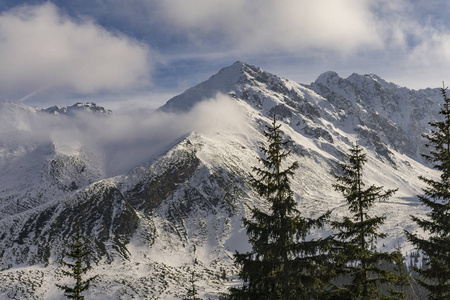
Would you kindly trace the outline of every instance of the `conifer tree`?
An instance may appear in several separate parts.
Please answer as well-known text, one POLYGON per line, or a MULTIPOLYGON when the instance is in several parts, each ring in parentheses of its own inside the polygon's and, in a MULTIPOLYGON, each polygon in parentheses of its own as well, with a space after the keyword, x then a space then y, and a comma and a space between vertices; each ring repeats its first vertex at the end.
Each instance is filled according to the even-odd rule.
POLYGON ((428 235, 426 238, 412 232, 405 231, 408 239, 415 247, 423 253, 427 263, 426 268, 413 268, 420 276, 419 283, 429 291, 429 299, 450 299, 450 100, 447 95, 446 88, 442 88, 441 92, 444 99, 444 104, 440 110, 443 120, 429 123, 432 127, 431 133, 423 136, 428 140, 426 147, 430 149, 430 153, 422 155, 428 162, 432 163, 433 167, 441 172, 440 178, 436 180, 420 176, 419 178, 427 184, 423 195, 418 196, 419 200, 430 210, 426 218, 421 218, 416 216, 412 216, 412 220, 428 235))
POLYGON ((391 282, 391 286, 389 290, 390 295, 392 295, 394 299, 404 300, 407 299, 407 293, 405 287, 410 284, 411 277, 409 273, 405 264, 405 257, 402 255, 400 246, 399 245, 394 253, 393 261, 394 265, 394 272, 395 276, 393 281, 391 282))
POLYGON ((257 178, 253 177, 251 184, 267 202, 269 209, 265 210, 259 207, 252 207, 251 212, 251 218, 243 220, 252 249, 251 253, 235 253, 235 263, 241 267, 240 277, 245 281, 241 288, 232 290, 231 299, 256 299, 260 300, 269 299, 273 300, 280 299, 320 299, 318 295, 323 289, 326 280, 324 264, 327 260, 327 256, 320 250, 325 250, 328 244, 328 240, 307 240, 307 236, 313 227, 322 227, 328 215, 327 214, 317 219, 311 219, 302 217, 296 207, 293 192, 290 187, 290 180, 298 166, 297 161, 283 169, 282 163, 290 156, 290 151, 284 150, 289 141, 283 141, 281 130, 274 117, 272 124, 266 127, 265 135, 269 145, 260 149, 266 158, 260 158, 263 167, 254 167, 257 178))
POLYGON ((67 267, 70 271, 62 270, 63 274, 72 278, 75 280, 75 284, 73 287, 65 285, 56 284, 56 286, 63 290, 66 297, 70 299, 80 300, 84 300, 83 292, 89 289, 91 282, 98 276, 91 277, 83 281, 83 275, 85 275, 91 268, 87 259, 90 254, 86 248, 82 241, 82 237, 80 231, 79 226, 77 226, 76 231, 73 242, 70 246, 70 251, 65 254, 71 260, 68 262, 63 260, 62 262, 63 266, 67 267))
POLYGON ((369 215, 369 211, 376 200, 387 200, 396 190, 383 191, 383 188, 372 185, 366 188, 363 179, 363 167, 366 161, 366 156, 359 145, 355 145, 350 151, 347 162, 341 164, 342 176, 335 174, 337 182, 334 186, 335 190, 339 192, 345 197, 351 216, 345 216, 342 221, 332 221, 332 226, 337 232, 335 237, 336 263, 337 274, 348 278, 350 283, 335 288, 332 292, 336 299, 383 299, 380 288, 380 283, 388 283, 395 278, 394 273, 380 268, 381 262, 393 262, 395 254, 375 252, 376 239, 385 237, 385 234, 378 232, 378 228, 384 221, 385 217, 369 215))
POLYGON ((183 299, 188 300, 199 300, 197 288, 196 284, 196 280, 195 267, 197 264, 196 249, 195 244, 193 250, 194 255, 193 262, 193 268, 191 273, 191 277, 189 281, 191 285, 187 292, 187 294, 185 298, 183 299))

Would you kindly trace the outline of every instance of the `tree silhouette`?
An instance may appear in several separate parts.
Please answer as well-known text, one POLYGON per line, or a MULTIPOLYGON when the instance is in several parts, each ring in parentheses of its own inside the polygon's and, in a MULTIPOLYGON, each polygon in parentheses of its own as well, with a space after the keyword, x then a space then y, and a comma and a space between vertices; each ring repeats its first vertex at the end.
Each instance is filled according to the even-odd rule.
POLYGON ((378 228, 384 221, 385 217, 375 216, 370 216, 368 212, 376 200, 387 200, 396 190, 383 191, 383 188, 372 185, 366 188, 363 179, 363 167, 366 161, 366 156, 359 145, 355 144, 347 158, 347 163, 341 163, 342 175, 335 175, 337 182, 334 186, 335 190, 340 192, 346 200, 351 216, 345 216, 342 221, 332 221, 333 228, 339 232, 335 235, 336 266, 337 274, 349 277, 350 283, 337 287, 332 291, 336 299, 381 299, 380 283, 388 283, 396 278, 394 274, 379 267, 382 262, 393 262, 398 254, 379 252, 375 251, 375 243, 378 238, 382 238, 387 235, 378 232, 378 228))
POLYGON ((66 256, 71 260, 67 261, 62 260, 62 265, 68 268, 70 271, 62 270, 63 274, 72 278, 75 280, 75 286, 70 286, 57 284, 55 285, 64 291, 64 295, 68 297, 69 299, 84 300, 83 292, 89 289, 91 282, 98 276, 91 277, 83 281, 83 275, 85 275, 91 268, 87 259, 90 253, 82 242, 82 238, 79 226, 77 226, 75 235, 73 241, 70 245, 70 251, 66 252, 66 256))
POLYGON ((323 289, 326 280, 324 262, 328 259, 323 253, 329 244, 328 240, 308 240, 307 236, 313 227, 322 227, 328 215, 323 216, 317 219, 309 219, 302 217, 297 209, 293 193, 290 187, 290 179, 299 165, 295 161, 285 168, 281 165, 289 156, 291 152, 285 150, 289 141, 282 141, 281 125, 278 125, 274 116, 271 126, 266 126, 265 136, 268 142, 268 148, 262 146, 261 150, 265 157, 259 159, 263 167, 254 167, 257 178, 253 177, 251 183, 261 197, 265 199, 269 208, 268 212, 259 207, 251 207, 251 218, 243 220, 250 243, 253 249, 250 253, 235 253, 235 263, 241 267, 240 277, 245 281, 241 288, 233 289, 231 295, 231 299, 314 299, 323 289))
POLYGON ((430 210, 426 218, 422 218, 415 216, 411 216, 413 220, 429 237, 422 237, 412 232, 405 231, 408 240, 419 250, 423 253, 427 264, 425 268, 419 268, 415 267, 414 269, 420 276, 419 283, 429 291, 429 299, 450 299, 450 100, 447 96, 446 88, 442 88, 441 92, 444 99, 444 104, 439 113, 444 117, 442 121, 431 122, 432 129, 430 134, 424 136, 428 141, 427 148, 431 148, 429 154, 423 154, 423 157, 429 162, 433 164, 433 168, 441 172, 440 178, 436 180, 420 176, 419 178, 427 184, 423 195, 417 196, 423 205, 427 206, 430 210))

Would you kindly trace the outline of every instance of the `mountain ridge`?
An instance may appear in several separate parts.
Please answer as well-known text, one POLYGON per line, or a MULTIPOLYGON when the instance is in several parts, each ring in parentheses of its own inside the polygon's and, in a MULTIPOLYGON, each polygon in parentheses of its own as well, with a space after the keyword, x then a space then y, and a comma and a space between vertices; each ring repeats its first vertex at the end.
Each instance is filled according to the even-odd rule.
POLYGON ((77 103, 71 106, 55 106, 57 105, 44 109, 39 110, 51 114, 58 115, 63 114, 61 115, 66 115, 73 116, 78 112, 82 111, 87 112, 98 113, 103 114, 107 116, 111 114, 113 112, 110 110, 108 110, 103 107, 96 104, 97 103, 89 102, 77 102, 77 103))

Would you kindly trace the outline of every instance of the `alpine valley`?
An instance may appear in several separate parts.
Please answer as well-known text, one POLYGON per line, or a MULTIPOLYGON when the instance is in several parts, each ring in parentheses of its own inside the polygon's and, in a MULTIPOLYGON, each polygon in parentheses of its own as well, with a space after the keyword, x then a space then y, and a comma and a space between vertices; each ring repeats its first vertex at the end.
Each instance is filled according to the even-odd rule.
MULTIPOLYGON (((195 274, 199 297, 217 299, 233 285, 239 284, 232 254, 250 250, 242 220, 253 206, 265 206, 264 202, 250 186, 248 180, 261 155, 260 147, 267 142, 262 132, 274 116, 279 120, 285 137, 291 140, 289 162, 298 161, 300 167, 290 183, 303 216, 317 216, 330 209, 332 220, 346 215, 347 206, 341 195, 333 190, 338 164, 356 141, 363 147, 368 159, 364 174, 366 182, 398 190, 391 200, 375 204, 372 214, 388 217, 381 230, 389 236, 378 242, 378 249, 390 251, 399 245, 407 256, 414 250, 406 241, 403 230, 416 230, 410 216, 427 213, 416 198, 424 186, 417 176, 438 177, 419 154, 427 152, 422 134, 430 131, 429 122, 440 118, 438 112, 443 101, 439 89, 412 90, 386 81, 375 75, 352 75, 345 79, 332 72, 323 73, 310 85, 300 84, 277 76, 245 63, 236 62, 200 84, 171 99, 156 111, 114 112, 88 102, 68 107, 34 108, 21 103, 0 101, 0 299, 64 299, 63 293, 54 283, 70 284, 71 279, 62 275, 60 262, 78 224, 91 249, 93 269, 88 274, 99 276, 86 294, 86 299, 179 299, 185 296, 190 286, 191 273, 195 274)), ((313 236, 329 235, 331 230, 312 232, 313 236)))

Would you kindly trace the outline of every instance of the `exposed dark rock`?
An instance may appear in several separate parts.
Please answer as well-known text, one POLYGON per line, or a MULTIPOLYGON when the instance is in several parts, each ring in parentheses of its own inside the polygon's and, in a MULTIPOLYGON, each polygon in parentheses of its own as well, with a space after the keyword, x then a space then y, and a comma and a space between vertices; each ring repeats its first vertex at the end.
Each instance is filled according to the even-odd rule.
POLYGON ((290 109, 284 105, 282 104, 280 104, 273 107, 273 108, 269 110, 268 115, 272 117, 273 116, 275 115, 280 116, 283 118, 291 118, 293 115, 290 109))
POLYGON ((10 251, 0 253, 1 262, 0 269, 8 268, 12 264, 26 263, 31 264, 42 263, 47 264, 52 251, 60 255, 75 233, 75 227, 79 225, 83 236, 90 242, 90 247, 93 247, 96 260, 107 254, 106 249, 114 250, 122 256, 126 258, 128 254, 126 247, 137 225, 139 218, 134 210, 116 187, 100 182, 89 189, 79 194, 76 199, 65 202, 60 202, 34 213, 23 223, 18 218, 17 225, 7 234, 3 234, 0 239, 0 243, 10 251))
POLYGON ((195 154, 196 153, 184 152, 178 154, 185 158, 184 159, 171 162, 167 168, 162 172, 148 181, 142 181, 136 184, 134 188, 126 192, 126 196, 130 204, 138 210, 148 213, 160 205, 162 201, 168 197, 179 185, 187 181, 195 171, 199 164, 199 161, 195 154))
POLYGON ((307 126, 303 128, 303 132, 308 135, 313 137, 317 139, 322 138, 327 141, 331 143, 333 143, 333 138, 331 134, 323 128, 319 127, 317 127, 307 126))

